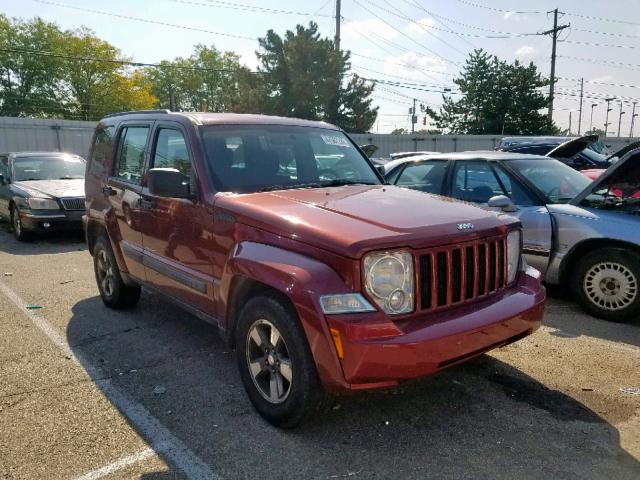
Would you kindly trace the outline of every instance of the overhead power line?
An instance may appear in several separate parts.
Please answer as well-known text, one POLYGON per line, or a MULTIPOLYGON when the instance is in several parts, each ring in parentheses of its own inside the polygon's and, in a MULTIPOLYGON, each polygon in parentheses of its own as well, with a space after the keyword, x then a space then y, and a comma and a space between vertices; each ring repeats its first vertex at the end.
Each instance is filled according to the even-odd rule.
POLYGON ((145 18, 126 15, 81 7, 56 2, 47 0, 31 0, 35 2, 65 8, 92 13, 139 22, 186 30, 199 32, 245 40, 257 41, 257 38, 240 35, 221 32, 195 27, 188 26, 153 20, 145 18))
MULTIPOLYGON (((617 83, 605 82, 594 80, 584 80, 585 83, 589 83, 597 85, 611 86, 629 88, 640 88, 640 85, 621 84, 617 83)), ((556 78, 568 81, 572 81, 577 82, 581 79, 562 77, 556 77, 556 78)))
POLYGON ((560 42, 571 44, 591 46, 599 47, 612 48, 635 49, 639 47, 631 45, 626 45, 606 44, 595 42, 582 41, 565 39, 560 42))
POLYGON ((217 0, 206 0, 207 4, 200 1, 186 0, 169 0, 176 3, 180 3, 190 5, 217 8, 224 8, 252 12, 267 13, 287 15, 312 16, 327 17, 331 19, 332 15, 307 12, 302 12, 298 11, 277 9, 258 6, 240 3, 217 0))
POLYGON ((624 69, 635 70, 640 69, 640 64, 633 64, 621 62, 613 61, 598 59, 587 58, 562 55, 558 55, 559 58, 564 58, 579 61, 590 63, 599 64, 610 66, 616 68, 620 68, 624 69))
POLYGON ((600 35, 611 36, 625 38, 640 38, 640 35, 631 34, 627 34, 615 32, 608 32, 577 28, 572 28, 573 31, 581 32, 600 35))
POLYGON ((571 12, 565 12, 566 15, 585 19, 605 22, 612 23, 616 23, 629 25, 634 26, 640 26, 640 23, 636 22, 633 22, 625 20, 609 18, 597 16, 587 15, 579 13, 571 12))
POLYGON ((455 0, 458 2, 472 7, 484 9, 502 13, 521 14, 540 14, 546 12, 540 11, 520 11, 503 9, 489 6, 480 4, 465 0, 455 0))
MULTIPOLYGON (((77 56, 61 53, 45 51, 14 48, 0 48, 0 52, 16 53, 64 59, 87 62, 96 62, 139 67, 169 68, 187 70, 213 72, 234 72, 238 69, 213 69, 202 67, 192 67, 167 63, 166 64, 158 63, 147 63, 128 60, 108 59, 96 57, 81 56, 77 56)), ((263 72, 250 71, 250 73, 259 74, 263 74, 263 72)))

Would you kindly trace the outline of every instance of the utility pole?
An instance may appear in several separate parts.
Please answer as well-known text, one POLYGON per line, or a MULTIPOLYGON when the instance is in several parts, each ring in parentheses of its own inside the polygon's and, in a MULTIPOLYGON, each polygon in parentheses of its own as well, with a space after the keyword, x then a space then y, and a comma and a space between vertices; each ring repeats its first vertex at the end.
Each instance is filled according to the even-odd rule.
POLYGON ((622 110, 623 106, 623 102, 621 100, 620 102, 620 107, 619 120, 618 131, 617 136, 620 137, 621 133, 621 125, 622 115, 626 113, 622 110))
POLYGON ((340 37, 341 15, 341 0, 336 0, 336 8, 335 23, 336 21, 335 28, 335 40, 336 50, 340 50, 340 37))
POLYGON ((607 103, 606 117, 604 127, 605 137, 609 136, 608 135, 608 128, 609 124, 608 120, 609 116, 609 112, 613 109, 610 108, 610 102, 616 99, 614 97, 610 97, 605 99, 606 105, 607 103))
POLYGON ((599 104, 593 103, 591 105, 590 125, 589 131, 592 132, 593 130, 593 109, 599 104))
POLYGON ((551 67, 550 77, 549 98, 549 107, 548 111, 549 121, 552 122, 553 118, 554 88, 556 79, 555 78, 556 50, 556 46, 558 34, 561 30, 568 28, 571 24, 567 24, 558 26, 558 13, 562 13, 557 8, 553 10, 554 18, 554 24, 553 28, 544 32, 540 33, 540 35, 552 35, 552 44, 551 67))
POLYGON ((411 134, 413 135, 415 132, 415 125, 417 121, 416 109, 416 105, 417 99, 413 98, 413 107, 411 110, 411 134))
POLYGON ((639 114, 635 113, 635 109, 637 102, 638 101, 634 101, 632 105, 633 105, 632 115, 631 120, 631 124, 629 137, 632 138, 633 136, 633 134, 635 119, 638 115, 639 114))
POLYGON ((580 87, 580 105, 579 109, 578 130, 578 136, 582 135, 581 134, 581 125, 583 106, 583 88, 584 80, 585 79, 581 78, 580 87))
POLYGON ((569 136, 571 135, 572 121, 572 111, 569 111, 569 125, 568 132, 569 136))

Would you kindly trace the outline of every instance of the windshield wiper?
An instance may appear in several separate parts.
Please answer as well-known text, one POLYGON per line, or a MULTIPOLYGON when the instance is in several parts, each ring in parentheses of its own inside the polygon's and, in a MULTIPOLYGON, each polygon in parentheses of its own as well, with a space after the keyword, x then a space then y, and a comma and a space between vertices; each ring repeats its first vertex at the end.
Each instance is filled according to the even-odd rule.
POLYGON ((333 187, 351 185, 377 185, 377 183, 362 181, 334 179, 336 180, 330 180, 315 182, 292 184, 285 184, 271 185, 258 190, 261 192, 267 192, 277 190, 294 189, 317 188, 333 187))

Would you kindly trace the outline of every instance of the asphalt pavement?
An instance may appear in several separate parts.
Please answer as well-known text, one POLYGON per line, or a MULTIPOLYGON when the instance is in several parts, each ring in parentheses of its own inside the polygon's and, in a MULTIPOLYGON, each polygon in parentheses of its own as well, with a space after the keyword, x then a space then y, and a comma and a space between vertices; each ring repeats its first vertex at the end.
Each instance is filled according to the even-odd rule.
POLYGON ((335 399, 331 409, 295 431, 281 431, 268 425, 253 410, 243 390, 232 355, 212 328, 158 296, 145 291, 136 310, 116 312, 102 306, 94 281, 91 259, 79 234, 58 234, 19 244, 0 223, 0 479, 128 478, 144 479, 203 478, 236 479, 495 479, 640 479, 640 396, 633 393, 640 385, 640 321, 622 326, 588 317, 559 291, 548 302, 544 327, 530 337, 438 375, 391 390, 357 394, 335 399))

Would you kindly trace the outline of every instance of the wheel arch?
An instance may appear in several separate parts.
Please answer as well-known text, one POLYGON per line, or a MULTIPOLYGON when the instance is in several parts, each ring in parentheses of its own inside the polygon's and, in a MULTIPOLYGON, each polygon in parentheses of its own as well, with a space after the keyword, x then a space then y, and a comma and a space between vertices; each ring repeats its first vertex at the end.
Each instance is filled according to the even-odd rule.
POLYGON ((625 241, 608 238, 596 238, 594 239, 588 239, 576 244, 564 258, 561 264, 559 277, 562 285, 566 285, 571 280, 571 275, 574 271, 580 258, 589 253, 595 250, 606 248, 621 248, 635 252, 640 257, 640 245, 625 241))

